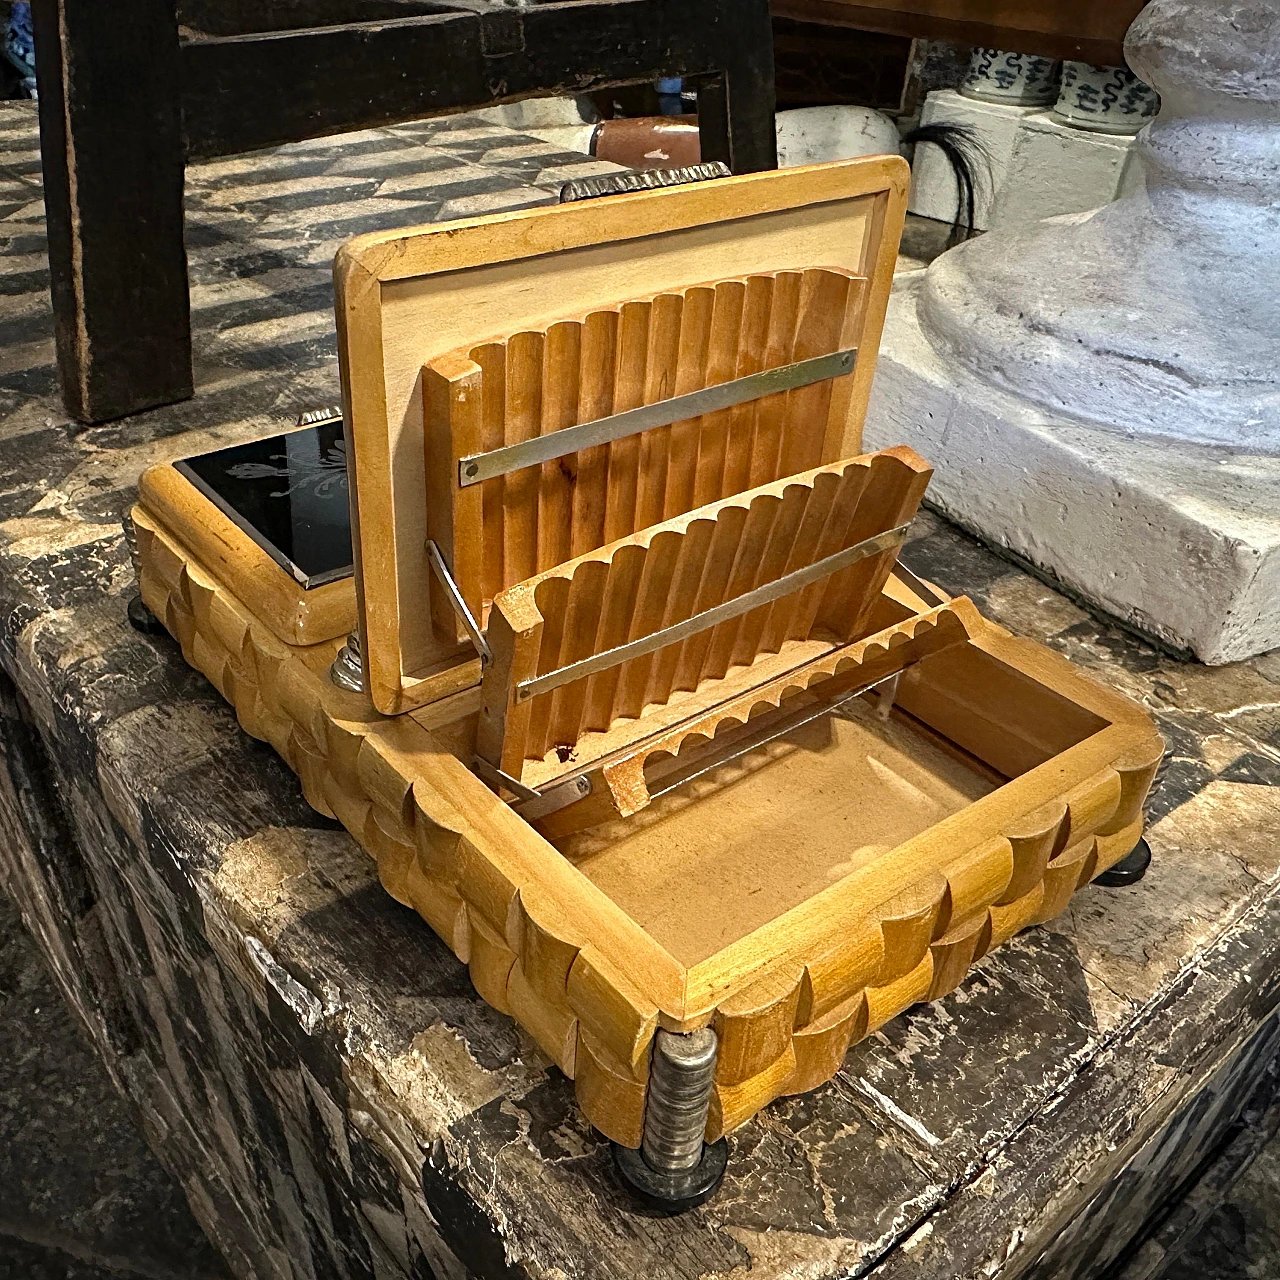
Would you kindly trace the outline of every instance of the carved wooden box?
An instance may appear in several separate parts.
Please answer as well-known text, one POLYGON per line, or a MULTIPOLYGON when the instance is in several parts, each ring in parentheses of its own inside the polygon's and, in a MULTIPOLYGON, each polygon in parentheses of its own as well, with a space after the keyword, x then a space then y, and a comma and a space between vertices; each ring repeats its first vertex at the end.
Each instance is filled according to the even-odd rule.
POLYGON ((270 742, 298 774, 310 804, 339 819, 376 859, 383 885, 422 916, 465 963, 482 998, 516 1018, 567 1075, 590 1122, 623 1146, 641 1145, 654 1032, 714 1028, 717 1060, 705 1136, 714 1141, 779 1095, 812 1089, 836 1072, 849 1046, 915 1002, 946 994, 991 947, 1062 910, 1074 892, 1133 849, 1163 744, 1135 704, 908 574, 896 559, 930 472, 908 448, 862 456, 859 441, 903 215, 907 169, 898 159, 877 158, 651 191, 362 238, 342 251, 336 270, 356 579, 306 586, 284 569, 181 468, 148 471, 135 514, 143 598, 256 736, 270 742), (335 684, 330 667, 358 622, 361 692, 335 684))

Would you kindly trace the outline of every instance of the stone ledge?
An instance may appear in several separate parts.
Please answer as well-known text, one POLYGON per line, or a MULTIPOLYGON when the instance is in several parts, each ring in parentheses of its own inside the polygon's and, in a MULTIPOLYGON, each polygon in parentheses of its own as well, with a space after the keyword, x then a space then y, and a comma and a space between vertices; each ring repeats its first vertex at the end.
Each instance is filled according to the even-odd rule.
POLYGON ((1123 433, 1052 414, 968 375, 935 350, 919 328, 916 305, 923 272, 898 281, 886 324, 863 444, 872 450, 903 442, 917 449, 938 468, 930 486, 931 502, 953 520, 1018 554, 1140 631, 1213 665, 1237 661, 1280 645, 1280 457, 1242 454, 1215 447, 1123 433))

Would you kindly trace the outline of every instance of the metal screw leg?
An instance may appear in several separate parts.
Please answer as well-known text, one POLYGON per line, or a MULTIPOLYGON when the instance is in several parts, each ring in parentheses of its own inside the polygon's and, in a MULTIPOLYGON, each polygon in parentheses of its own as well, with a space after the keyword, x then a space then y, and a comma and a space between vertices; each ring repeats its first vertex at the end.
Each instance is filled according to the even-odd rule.
POLYGON ((720 1185, 727 1165, 728 1145, 725 1139, 706 1145, 703 1140, 715 1071, 718 1044, 715 1032, 709 1028, 686 1034, 656 1031, 641 1147, 639 1151, 613 1144, 614 1161, 625 1186, 647 1205, 667 1213, 677 1213, 704 1203, 720 1185))
POLYGON ((351 692, 365 692, 359 636, 358 632, 352 632, 330 667, 330 678, 333 684, 351 692))
POLYGON ((127 607, 127 617, 134 629, 144 634, 151 635, 161 635, 167 633, 164 625, 149 608, 138 594, 129 600, 127 607))

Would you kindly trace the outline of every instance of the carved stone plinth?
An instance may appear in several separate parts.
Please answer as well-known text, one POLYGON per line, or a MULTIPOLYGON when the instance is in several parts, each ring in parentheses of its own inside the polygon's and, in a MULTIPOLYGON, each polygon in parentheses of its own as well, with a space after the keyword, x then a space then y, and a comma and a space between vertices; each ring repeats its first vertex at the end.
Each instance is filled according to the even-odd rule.
POLYGON ((867 442, 908 441, 936 463, 935 499, 957 519, 1054 573, 1071 587, 1142 629, 1209 662, 1229 662, 1280 645, 1280 253, 1280 8, 1266 0, 1154 0, 1133 25, 1125 48, 1130 64, 1163 95, 1162 114, 1137 140, 1145 186, 1102 209, 983 237, 939 258, 922 278, 904 283, 890 311, 867 442))

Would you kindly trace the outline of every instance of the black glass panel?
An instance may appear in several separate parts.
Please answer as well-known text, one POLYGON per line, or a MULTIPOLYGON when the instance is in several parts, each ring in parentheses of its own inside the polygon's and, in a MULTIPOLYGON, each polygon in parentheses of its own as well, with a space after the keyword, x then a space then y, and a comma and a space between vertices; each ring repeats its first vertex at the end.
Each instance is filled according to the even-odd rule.
POLYGON ((177 469, 211 500, 305 588, 311 588, 352 575, 353 564, 343 423, 337 419, 247 444, 234 446, 177 462, 177 469))

